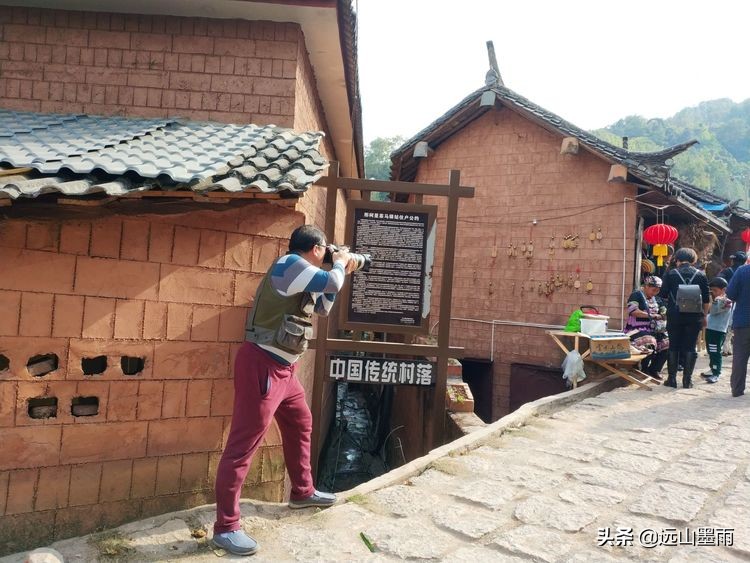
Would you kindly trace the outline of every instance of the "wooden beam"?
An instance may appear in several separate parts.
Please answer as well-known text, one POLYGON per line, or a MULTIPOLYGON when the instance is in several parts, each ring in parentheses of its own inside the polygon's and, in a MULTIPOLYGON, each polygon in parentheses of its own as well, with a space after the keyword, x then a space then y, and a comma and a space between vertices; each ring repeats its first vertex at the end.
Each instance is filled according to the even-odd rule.
MULTIPOLYGON (((331 176, 323 176, 315 184, 324 187, 335 187, 344 190, 376 191, 409 194, 416 194, 442 196, 447 197, 451 188, 449 185, 437 185, 398 181, 366 180, 361 179, 344 177, 340 178, 335 178, 331 176)), ((474 187, 459 186, 455 189, 457 197, 474 197, 474 187)))
POLYGON ((613 164, 611 167, 608 179, 608 183, 621 183, 626 182, 628 170, 626 166, 619 164, 613 164))
POLYGON ((23 167, 25 168, 22 168, 0 169, 0 177, 26 173, 35 170, 32 168, 23 167))
POLYGON ((12 200, 8 198, 0 198, 0 207, 8 207, 12 205, 12 200))
POLYGON ((93 199, 91 198, 59 197, 56 202, 61 205, 65 205, 87 207, 98 207, 106 205, 118 199, 116 196, 110 196, 112 197, 99 198, 93 199))
POLYGON ((570 154, 568 155, 574 155, 578 154, 579 150, 579 142, 577 138, 573 137, 563 137, 560 153, 562 155, 570 154))

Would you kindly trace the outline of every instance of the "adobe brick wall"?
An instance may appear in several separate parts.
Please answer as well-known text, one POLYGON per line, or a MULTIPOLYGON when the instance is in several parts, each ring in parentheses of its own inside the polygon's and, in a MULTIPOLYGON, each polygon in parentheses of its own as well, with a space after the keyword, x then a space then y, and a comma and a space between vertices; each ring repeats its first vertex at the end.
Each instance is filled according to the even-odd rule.
MULTIPOLYGON (((271 261, 285 249, 288 233, 305 220, 301 213, 262 202, 219 211, 198 210, 174 215, 111 216, 92 220, 11 219, 0 222, 0 310, 0 353, 11 362, 0 376, 0 552, 8 552, 141 517, 211 501, 215 470, 229 427, 233 395, 231 372, 233 358, 244 337, 244 321, 256 287, 271 261), (55 418, 31 419, 28 399, 56 396, 59 408, 55 418), (26 366, 30 356, 56 353, 60 367, 47 375, 31 376, 26 366), (83 396, 99 398, 98 415, 83 417, 71 415, 72 399, 83 396), (97 375, 84 375, 81 360, 106 355, 107 370, 97 375), (144 358, 144 370, 127 376, 121 367, 122 356, 144 358)), ((284 486, 284 467, 279 434, 275 424, 254 461, 244 496, 280 501, 284 486)))
POLYGON ((290 127, 294 126, 297 62, 303 37, 298 24, 255 21, 81 12, 8 7, 0 7, 0 107, 27 111, 62 112, 150 117, 176 116, 225 122, 268 124, 290 127))
MULTIPOLYGON (((447 183, 449 169, 460 169, 462 185, 476 186, 475 198, 460 201, 454 276, 452 317, 488 320, 505 320, 544 324, 564 324, 571 311, 582 304, 592 304, 611 317, 610 326, 619 328, 622 311, 623 244, 626 248, 625 297, 632 289, 634 253, 635 205, 626 206, 626 239, 623 243, 623 198, 636 194, 633 185, 607 183, 609 164, 583 150, 577 155, 559 155, 562 139, 505 108, 486 114, 440 145, 432 155, 420 163, 417 182, 447 183), (549 279, 550 272, 563 274, 565 280, 580 269, 581 290, 564 288, 548 296, 537 294, 536 285, 549 279), (535 249, 531 263, 522 257, 507 258, 507 244, 534 241, 535 249), (572 251, 560 248, 563 235, 579 234, 580 248, 572 251), (590 231, 601 227, 604 237, 602 241, 589 242, 590 231), (554 236, 557 247, 553 256, 548 255, 550 237, 554 236), (533 218, 562 217, 532 225, 533 218), (590 277, 595 289, 588 295, 584 288, 590 277), (528 291, 530 279, 534 279, 534 291, 528 291)), ((559 367, 563 355, 541 328, 496 326, 494 344, 494 392, 493 419, 509 413, 510 364, 517 362, 559 367)), ((491 325, 459 321, 452 322, 451 345, 464 346, 468 357, 490 358, 491 325)), ((437 318, 440 288, 436 282, 432 295, 433 318, 437 318)), ((436 199, 428 202, 440 205, 439 220, 444 225, 445 203, 436 199)), ((435 263, 434 280, 441 279, 441 263, 435 263)), ((443 239, 439 234, 437 257, 442 256, 443 239)))

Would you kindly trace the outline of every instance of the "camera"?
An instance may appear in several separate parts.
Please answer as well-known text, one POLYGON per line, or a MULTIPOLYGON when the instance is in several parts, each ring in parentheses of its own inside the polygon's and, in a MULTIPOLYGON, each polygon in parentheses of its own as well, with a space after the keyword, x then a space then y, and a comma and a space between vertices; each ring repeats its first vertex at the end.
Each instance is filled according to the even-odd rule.
MULTIPOLYGON (((350 253, 351 258, 356 262, 355 272, 361 270, 365 272, 369 272, 372 262, 372 256, 369 254, 364 254, 350 253)), ((333 244, 329 244, 326 249, 323 261, 324 264, 333 264, 333 253, 340 251, 349 251, 348 247, 344 246, 338 246, 333 244)))

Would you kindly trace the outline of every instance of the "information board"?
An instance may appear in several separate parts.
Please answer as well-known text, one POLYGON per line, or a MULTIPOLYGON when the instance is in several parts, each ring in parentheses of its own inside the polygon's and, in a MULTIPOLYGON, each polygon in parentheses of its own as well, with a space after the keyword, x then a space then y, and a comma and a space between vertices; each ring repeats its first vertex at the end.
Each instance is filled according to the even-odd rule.
POLYGON ((369 272, 360 271, 353 274, 346 290, 344 327, 349 329, 412 333, 424 333, 428 332, 431 286, 431 275, 434 258, 436 206, 359 201, 349 201, 346 241, 351 243, 353 252, 371 254, 373 258, 369 272))
POLYGON ((437 368, 435 363, 424 360, 407 360, 387 358, 354 357, 349 356, 332 356, 329 360, 329 379, 340 381, 385 385, 402 385, 433 386, 436 381, 437 368))

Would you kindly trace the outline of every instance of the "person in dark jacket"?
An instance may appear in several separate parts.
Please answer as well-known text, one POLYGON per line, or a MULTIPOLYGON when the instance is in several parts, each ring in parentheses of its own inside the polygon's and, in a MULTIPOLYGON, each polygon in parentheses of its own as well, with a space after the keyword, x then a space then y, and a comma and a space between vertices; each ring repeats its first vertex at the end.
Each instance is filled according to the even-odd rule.
POLYGON ((750 265, 745 265, 736 270, 728 286, 726 294, 735 304, 732 321, 733 331, 733 356, 731 378, 732 397, 738 397, 744 395, 748 363, 750 356, 750 265))
POLYGON ((739 251, 731 255, 730 258, 732 261, 732 266, 728 267, 724 269, 719 272, 718 277, 724 278, 729 284, 734 274, 740 267, 744 265, 747 260, 747 256, 745 252, 739 251))
POLYGON ((705 275, 693 266, 697 261, 697 253, 692 248, 680 248, 674 254, 675 268, 669 271, 664 277, 660 297, 667 301, 667 327, 670 345, 668 357, 668 378, 665 385, 677 388, 676 378, 681 353, 684 361, 682 382, 684 388, 692 388, 692 376, 697 358, 696 344, 700 332, 706 325, 706 318, 710 305, 708 281, 705 275), (703 307, 703 312, 691 313, 680 312, 677 303, 677 294, 679 285, 699 285, 703 307))

